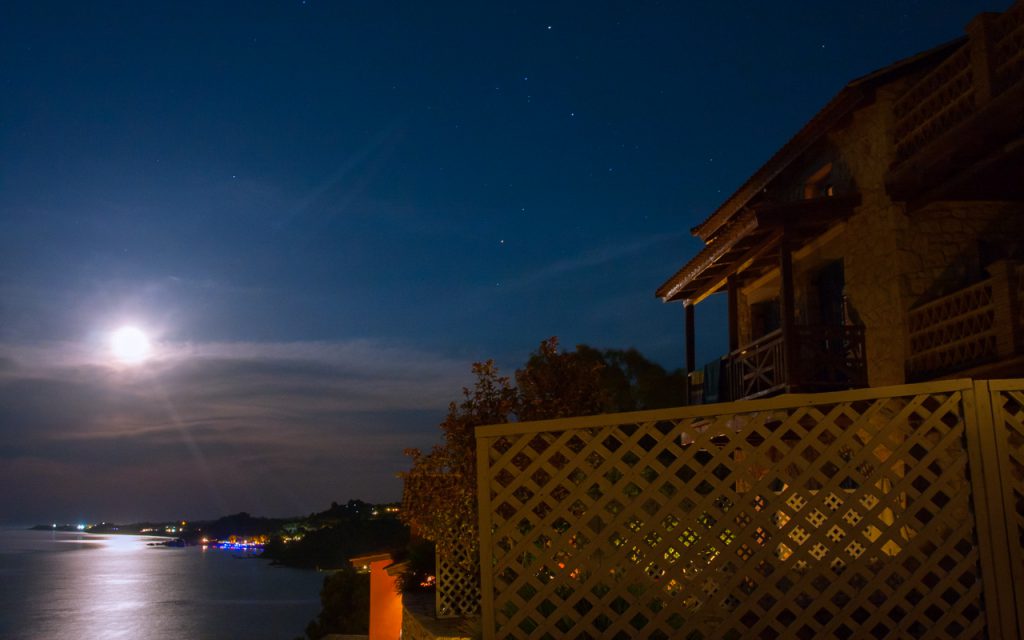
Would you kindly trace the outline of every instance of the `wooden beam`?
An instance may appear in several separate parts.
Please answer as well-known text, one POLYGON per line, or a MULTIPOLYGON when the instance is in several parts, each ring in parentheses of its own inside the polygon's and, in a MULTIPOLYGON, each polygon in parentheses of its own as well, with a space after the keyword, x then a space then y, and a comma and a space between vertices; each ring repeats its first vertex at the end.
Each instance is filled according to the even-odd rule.
MULTIPOLYGON (((781 230, 776 230, 750 248, 736 260, 736 267, 729 272, 739 274, 751 266, 755 260, 771 250, 780 240, 783 234, 781 230)), ((693 297, 689 299, 690 303, 697 304, 727 284, 728 275, 715 279, 695 292, 693 297)))
POLYGON ((728 319, 729 341, 729 352, 735 352, 739 347, 739 342, 738 283, 736 274, 732 274, 727 278, 728 298, 728 319))
MULTIPOLYGON (((764 270, 762 274, 752 281, 746 282, 742 288, 747 293, 767 287, 779 278, 779 259, 777 254, 773 256, 767 254, 760 257, 750 268, 770 263, 770 268, 764 270)), ((846 230, 846 223, 840 223, 816 238, 811 242, 802 246, 797 250, 792 251, 792 259, 797 262, 804 259, 812 253, 817 251, 839 237, 846 230)))
POLYGON ((720 258, 728 253, 749 234, 757 228, 756 217, 752 211, 739 219, 726 234, 706 246, 678 272, 657 290, 656 295, 662 298, 664 302, 669 302, 681 297, 680 292, 718 262, 720 258))
POLYGON ((693 305, 684 303, 685 315, 685 335, 686 357, 686 366, 687 378, 689 381, 689 374, 695 370, 695 318, 693 305))
POLYGON ((785 382, 787 387, 790 391, 794 382, 793 375, 796 370, 795 329, 795 296, 793 278, 793 270, 792 251, 788 237, 784 236, 779 244, 780 272, 781 278, 780 304, 781 326, 783 335, 785 360, 785 382))

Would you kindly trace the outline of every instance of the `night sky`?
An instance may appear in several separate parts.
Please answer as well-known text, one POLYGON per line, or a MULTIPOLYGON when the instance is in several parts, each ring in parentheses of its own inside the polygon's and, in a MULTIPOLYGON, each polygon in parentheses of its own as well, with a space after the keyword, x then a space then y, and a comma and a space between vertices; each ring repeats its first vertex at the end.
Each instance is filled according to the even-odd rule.
MULTIPOLYGON (((1008 1, 870 0, 855 2, 375 2, 295 0, 275 2, 5 2, 0 9, 0 482, 0 523, 212 517, 242 510, 266 516, 307 513, 350 498, 398 500, 404 448, 435 443, 446 406, 470 380, 469 363, 492 357, 509 374, 548 336, 604 348, 634 347, 670 369, 684 364, 682 308, 655 300, 654 290, 700 248, 689 232, 850 79, 960 35, 978 10, 1004 10, 1008 1), (153 340, 153 357, 135 366, 115 361, 108 345, 111 332, 124 325, 138 326, 153 340)), ((725 351, 722 303, 712 299, 698 308, 698 364, 725 351)))

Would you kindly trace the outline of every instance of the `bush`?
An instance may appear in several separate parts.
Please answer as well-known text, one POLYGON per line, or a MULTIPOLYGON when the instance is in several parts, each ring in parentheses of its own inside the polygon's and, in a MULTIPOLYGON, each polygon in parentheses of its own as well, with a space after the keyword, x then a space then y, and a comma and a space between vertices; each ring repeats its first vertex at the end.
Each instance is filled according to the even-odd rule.
POLYGON ((318 640, 332 633, 343 634, 368 634, 369 628, 370 594, 370 574, 359 573, 349 566, 327 576, 320 594, 322 609, 317 618, 309 623, 306 629, 306 636, 311 640, 318 640))

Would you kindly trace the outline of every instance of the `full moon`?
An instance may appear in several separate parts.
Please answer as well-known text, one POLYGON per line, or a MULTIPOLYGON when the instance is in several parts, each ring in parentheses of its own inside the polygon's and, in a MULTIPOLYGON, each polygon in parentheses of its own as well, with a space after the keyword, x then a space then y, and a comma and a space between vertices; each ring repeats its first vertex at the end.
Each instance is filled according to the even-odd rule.
POLYGON ((125 326, 115 331, 111 336, 111 348, 114 355, 119 361, 128 364, 140 363, 148 357, 151 348, 149 340, 142 331, 134 327, 125 326))

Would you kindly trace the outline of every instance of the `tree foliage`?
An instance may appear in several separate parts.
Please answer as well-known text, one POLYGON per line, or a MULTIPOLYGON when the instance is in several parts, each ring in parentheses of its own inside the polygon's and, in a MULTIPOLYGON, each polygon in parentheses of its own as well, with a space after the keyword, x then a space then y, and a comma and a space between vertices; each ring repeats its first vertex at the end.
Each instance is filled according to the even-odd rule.
POLYGON ((320 595, 322 609, 318 617, 307 625, 306 636, 312 640, 318 640, 332 634, 367 634, 369 629, 370 591, 370 575, 357 573, 351 566, 345 566, 326 577, 320 595))
POLYGON ((538 351, 532 354, 524 368, 516 371, 515 376, 518 387, 516 415, 519 420, 526 421, 598 414, 614 410, 613 396, 606 384, 603 374, 605 366, 597 351, 581 345, 573 352, 559 352, 557 338, 553 337, 540 343, 538 351))
POLYGON ((399 520, 392 518, 369 519, 365 518, 346 518, 334 522, 330 525, 306 532, 300 539, 285 543, 280 535, 273 537, 265 547, 262 556, 285 566, 328 569, 347 566, 351 557, 378 551, 404 548, 409 542, 409 529, 399 520))
POLYGON ((404 521, 412 527, 415 533, 443 545, 454 536, 467 540, 475 540, 476 506, 476 463, 474 430, 477 426, 507 422, 514 414, 518 397, 508 377, 499 376, 497 367, 492 360, 472 365, 476 379, 473 388, 462 388, 463 399, 460 403, 450 402, 448 413, 441 426, 445 441, 426 454, 417 449, 405 450, 412 459, 412 468, 402 475, 404 482, 402 513, 404 521))
POLYGON ((477 516, 475 427, 514 420, 526 421, 665 407, 682 404, 683 380, 681 371, 669 374, 660 366, 647 360, 634 349, 600 351, 582 344, 573 351, 560 351, 557 337, 542 341, 523 368, 515 372, 516 387, 508 377, 501 376, 492 360, 473 365, 474 387, 462 389, 462 402, 449 404, 448 417, 440 424, 445 441, 425 454, 416 448, 405 451, 412 459, 411 469, 402 475, 404 482, 402 517, 417 534, 436 542, 443 552, 454 538, 472 546, 477 542, 476 530, 477 516))

